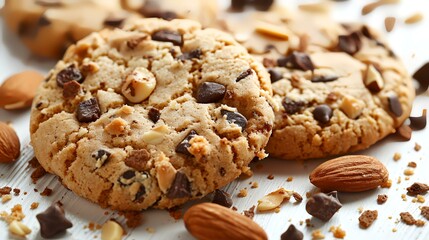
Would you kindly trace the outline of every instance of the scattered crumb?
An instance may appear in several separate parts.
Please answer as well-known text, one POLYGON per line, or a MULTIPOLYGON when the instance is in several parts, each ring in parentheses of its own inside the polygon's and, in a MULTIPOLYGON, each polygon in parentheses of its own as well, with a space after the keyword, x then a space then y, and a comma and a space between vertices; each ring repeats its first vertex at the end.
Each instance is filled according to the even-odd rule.
POLYGON ((397 230, 398 229, 394 228, 393 227, 392 232, 397 232, 397 230))
POLYGON ((315 226, 311 223, 311 219, 310 218, 306 218, 308 219, 305 219, 305 222, 307 227, 313 227, 315 226))
POLYGON ((423 227, 425 225, 425 221, 421 220, 416 220, 415 225, 418 227, 423 227))
POLYGON ((410 180, 410 178, 411 177, 407 176, 404 178, 406 181, 410 180))
POLYGON ((96 223, 92 222, 90 222, 87 227, 89 230, 94 231, 98 230, 102 228, 102 226, 96 223))
POLYGON ((37 158, 35 157, 34 157, 27 163, 31 166, 29 167, 36 168, 40 166, 40 164, 37 158))
POLYGON ((133 211, 126 211, 128 212, 124 212, 124 216, 126 219, 126 225, 130 228, 134 228, 140 225, 142 221, 142 214, 141 212, 133 211))
POLYGON ((336 227, 335 226, 331 226, 330 230, 329 231, 333 233, 334 237, 337 238, 343 239, 346 235, 346 233, 343 229, 342 230, 340 226, 336 227))
POLYGON ((302 197, 299 193, 295 192, 293 192, 293 196, 296 202, 302 202, 303 198, 302 197))
POLYGON ((387 201, 388 197, 386 194, 381 194, 379 195, 378 195, 377 199, 377 203, 379 204, 383 204, 387 201))
POLYGON ((0 196, 7 194, 10 194, 12 190, 12 188, 8 186, 7 186, 0 188, 0 196))
POLYGON ((22 206, 21 204, 17 204, 11 209, 11 213, 9 214, 5 211, 0 212, 0 219, 4 220, 5 221, 9 224, 13 221, 15 220, 17 221, 21 221, 25 216, 22 211, 22 206))
POLYGON ((155 233, 155 228, 151 227, 147 227, 146 230, 147 232, 152 234, 155 233))
POLYGON ((429 219, 429 206, 424 206, 420 208, 421 210, 421 215, 427 219, 428 221, 429 219))
POLYGON ((362 213, 363 211, 363 207, 359 207, 358 210, 359 213, 362 213))
POLYGON ((407 199, 405 194, 401 194, 401 197, 403 201, 406 201, 407 199))
POLYGON ((392 216, 388 216, 388 219, 392 219, 392 216))
POLYGON ((422 195, 417 195, 416 199, 417 197, 417 202, 422 203, 426 202, 425 201, 425 197, 422 195))
POLYGON ((401 214, 400 212, 401 221, 408 225, 414 225, 416 221, 412 215, 408 212, 402 212, 401 214))
POLYGON ((423 14, 419 12, 417 12, 413 14, 406 18, 404 21, 406 24, 413 24, 419 22, 423 19, 423 14))
POLYGON ((401 154, 396 152, 395 154, 394 152, 393 159, 393 160, 397 161, 401 159, 401 154))
POLYGON ((409 168, 408 168, 404 170, 404 175, 409 176, 410 176, 414 174, 414 170, 409 168))
POLYGON ((415 143, 414 150, 416 151, 420 151, 422 147, 420 147, 422 146, 417 143, 415 143))
POLYGON ((274 175, 273 174, 269 174, 267 177, 267 179, 272 180, 274 179, 274 175))
POLYGON ((324 239, 325 238, 324 234, 322 234, 321 230, 314 230, 312 233, 312 239, 316 240, 320 239, 324 239))
POLYGON ((254 205, 247 210, 243 211, 243 214, 247 217, 251 219, 253 219, 253 218, 255 214, 255 205, 254 205))
POLYGON ((167 211, 169 211, 169 215, 176 220, 177 220, 181 219, 182 215, 182 212, 180 208, 172 208, 167 211))
POLYGON ((365 229, 371 226, 373 222, 377 219, 378 215, 378 211, 376 210, 366 210, 366 211, 362 213, 358 220, 359 220, 359 223, 360 227, 365 229))
POLYGON ((238 209, 234 206, 233 205, 231 209, 234 211, 237 211, 238 209))
POLYGON ((310 192, 306 192, 306 198, 310 198, 312 195, 312 193, 310 192))
POLYGON ((46 173, 45 169, 41 166, 40 165, 32 172, 31 177, 32 181, 34 184, 38 182, 37 181, 45 175, 46 175, 46 173))
POLYGON ((279 213, 280 211, 280 207, 276 207, 274 210, 275 213, 279 213))
POLYGON ((39 194, 42 196, 50 196, 52 194, 53 190, 47 187, 39 194))
POLYGON ((241 189, 237 195, 237 196, 241 198, 246 197, 248 193, 247 188, 242 188, 244 189, 241 189))
POLYGON ((408 163, 408 167, 416 168, 417 166, 416 162, 412 162, 414 161, 408 163))
POLYGON ((301 225, 302 226, 304 222, 305 221, 301 220, 299 221, 299 225, 301 225))
POLYGON ((416 182, 411 185, 411 186, 407 188, 407 194, 410 195, 420 195, 428 193, 429 187, 428 185, 423 183, 416 182))
POLYGON ((399 176, 397 182, 397 184, 400 184, 402 180, 401 177, 402 176, 399 176))
POLYGON ((385 182, 380 186, 383 188, 390 188, 392 185, 392 181, 390 178, 389 180, 385 182))
POLYGON ((260 187, 259 186, 258 182, 253 182, 251 186, 252 189, 256 188, 260 187))
POLYGON ((2 202, 3 204, 11 200, 12 199, 12 195, 10 194, 4 194, 6 195, 2 195, 1 200, 2 198, 2 202))
POLYGON ((31 210, 36 209, 37 209, 39 205, 39 202, 33 202, 30 207, 30 209, 33 209, 31 210))
POLYGON ((289 177, 285 180, 288 182, 289 182, 293 181, 293 177, 289 177))
POLYGON ((386 17, 385 20, 385 28, 387 32, 391 32, 392 31, 394 27, 396 22, 396 18, 394 17, 386 17))

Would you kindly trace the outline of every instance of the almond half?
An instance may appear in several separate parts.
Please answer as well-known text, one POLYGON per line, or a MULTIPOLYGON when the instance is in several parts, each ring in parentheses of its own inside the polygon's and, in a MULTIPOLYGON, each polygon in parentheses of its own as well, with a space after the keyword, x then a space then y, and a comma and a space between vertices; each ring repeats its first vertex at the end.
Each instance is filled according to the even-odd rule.
POLYGON ((228 208, 226 208, 217 204, 209 203, 203 203, 194 206, 187 210, 184 216, 184 222, 187 229, 194 237, 200 240, 222 239, 235 240, 240 240, 244 239, 249 240, 266 240, 268 238, 265 232, 260 226, 250 219, 228 208))
POLYGON ((311 173, 309 177, 311 183, 323 190, 329 191, 333 190, 345 192, 359 192, 374 189, 381 185, 388 180, 388 172, 385 166, 380 161, 373 157, 361 155, 351 155, 347 156, 344 156, 327 161, 315 168, 311 173))
POLYGON ((7 124, 3 122, 0 122, 0 163, 7 163, 12 162, 18 158, 20 154, 20 144, 19 139, 14 129, 7 124))

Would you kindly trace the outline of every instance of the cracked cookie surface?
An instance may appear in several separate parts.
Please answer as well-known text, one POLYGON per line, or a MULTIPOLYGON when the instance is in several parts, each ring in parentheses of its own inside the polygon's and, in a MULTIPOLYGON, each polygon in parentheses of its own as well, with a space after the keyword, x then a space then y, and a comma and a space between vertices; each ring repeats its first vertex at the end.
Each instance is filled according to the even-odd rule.
POLYGON ((225 24, 226 30, 230 31, 269 71, 273 88, 274 99, 280 109, 275 112, 276 118, 272 136, 266 149, 271 156, 287 159, 305 159, 325 157, 353 152, 367 148, 391 133, 401 125, 409 115, 415 94, 411 78, 401 62, 378 33, 366 26, 359 24, 339 24, 323 14, 310 14, 303 12, 293 12, 278 8, 268 12, 263 12, 250 15, 244 26, 228 18, 225 24))
POLYGON ((265 69, 241 46, 229 35, 214 29, 202 29, 199 23, 189 20, 140 19, 125 25, 123 29, 105 30, 90 35, 68 49, 63 60, 59 61, 41 86, 33 103, 30 131, 35 154, 42 166, 49 172, 59 176, 63 184, 76 193, 103 206, 123 210, 139 210, 151 207, 160 208, 170 208, 203 196, 227 184, 249 169, 248 164, 255 158, 263 159, 266 155, 263 150, 269 139, 274 121, 269 76, 265 69))

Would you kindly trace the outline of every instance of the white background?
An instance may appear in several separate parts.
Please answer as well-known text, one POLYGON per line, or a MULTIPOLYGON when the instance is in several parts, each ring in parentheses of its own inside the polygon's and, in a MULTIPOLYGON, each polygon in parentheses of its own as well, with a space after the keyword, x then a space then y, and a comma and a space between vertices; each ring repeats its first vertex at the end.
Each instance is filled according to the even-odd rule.
MULTIPOLYGON (((305 234, 305 239, 311 239, 311 232, 316 229, 320 229, 327 239, 333 239, 333 235, 327 230, 332 226, 339 226, 346 231, 346 239, 429 239, 429 224, 421 228, 406 225, 398 221, 400 212, 408 211, 418 219, 423 219, 417 207, 428 204, 412 203, 409 196, 405 202, 399 196, 406 192, 405 188, 417 181, 429 183, 428 171, 429 167, 429 145, 428 141, 429 127, 424 130, 413 132, 413 139, 408 142, 400 142, 392 135, 368 150, 359 153, 375 156, 388 167, 393 184, 390 189, 381 189, 355 194, 339 194, 343 207, 329 222, 324 223, 316 219, 311 220, 314 227, 299 226, 299 222, 311 217, 305 210, 305 197, 302 204, 284 203, 279 213, 256 213, 254 220, 264 228, 271 239, 277 239, 287 228, 291 222, 305 234), (363 230, 358 227, 359 208, 379 211, 379 217, 369 229, 363 230), (418 166, 410 180, 405 182, 403 172, 409 161, 415 161, 418 166), (377 205, 376 200, 378 194, 386 194, 390 197, 384 205, 377 205), (396 162, 391 159, 395 152, 402 153, 402 159, 396 162), (422 150, 416 153, 413 148, 416 141, 422 146, 422 150), (399 175, 403 182, 397 185, 399 175), (391 232, 394 227, 398 232, 391 232)), ((73 222, 74 227, 61 237, 69 239, 92 239, 100 237, 100 231, 90 231, 83 227, 90 222, 101 224, 110 218, 117 217, 116 213, 102 208, 79 197, 64 188, 54 176, 46 176, 35 185, 30 181, 31 170, 26 161, 32 158, 28 129, 29 111, 7 112, 0 109, 0 121, 11 121, 21 139, 22 151, 21 158, 16 163, 8 165, 0 164, 0 187, 6 185, 22 190, 21 195, 4 204, 0 204, 0 211, 8 210, 18 203, 22 204, 26 215, 23 222, 33 230, 28 239, 41 239, 35 214, 44 210, 53 202, 60 200, 64 204, 68 218, 73 222), (50 197, 42 197, 32 189, 37 188, 41 191, 47 186, 55 191, 50 197), (34 201, 40 202, 39 208, 31 211, 28 206, 34 201), (25 191, 29 192, 25 197, 22 193, 25 191)), ((394 51, 402 58, 408 70, 412 73, 425 62, 429 60, 429 1, 425 0, 402 1, 400 4, 380 7, 368 16, 360 16, 361 7, 370 1, 364 0, 350 0, 350 1, 334 3, 332 16, 339 21, 362 21, 384 32, 384 17, 393 16, 398 18, 394 31, 388 34, 388 38, 394 51), (417 11, 427 13, 423 22, 413 25, 404 25, 402 19, 417 11)), ((284 161, 273 159, 267 159, 262 162, 263 168, 254 168, 254 176, 249 179, 235 181, 225 188, 233 196, 234 204, 240 212, 251 207, 264 195, 281 187, 296 191, 305 196, 305 192, 315 190, 308 180, 308 173, 323 161, 317 160, 301 163, 284 161), (249 196, 243 198, 236 198, 238 191, 245 187, 249 188, 249 181, 258 181, 259 188, 249 190, 249 196), (266 179, 270 173, 276 177, 272 180, 266 179), (293 182, 286 182, 286 177, 293 177, 293 182)), ((23 70, 34 69, 46 72, 53 66, 54 62, 38 59, 30 55, 16 36, 7 31, 0 20, 0 82, 10 75, 23 70)), ((166 211, 156 210, 144 211, 144 224, 136 229, 128 229, 127 239, 192 239, 185 229, 182 221, 173 220, 166 211), (147 227, 154 227, 155 233, 146 232, 147 227)), ((412 115, 420 115, 422 108, 429 108, 429 93, 416 98, 412 115)), ((0 239, 15 239, 6 231, 6 223, 0 221, 0 239)), ((291 8, 304 1, 285 1, 281 2, 291 8)), ((228 5, 228 0, 221 1, 224 8, 228 5)), ((0 0, 0 7, 4 2, 0 0)))

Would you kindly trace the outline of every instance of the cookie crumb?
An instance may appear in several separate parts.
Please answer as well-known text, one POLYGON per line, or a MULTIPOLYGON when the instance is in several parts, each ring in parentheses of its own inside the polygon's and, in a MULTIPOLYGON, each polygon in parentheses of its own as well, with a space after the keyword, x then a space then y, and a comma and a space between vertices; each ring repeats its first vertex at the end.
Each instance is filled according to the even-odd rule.
POLYGON ((22 206, 21 204, 17 204, 11 209, 11 213, 9 214, 5 211, 0 212, 0 219, 4 220, 5 221, 9 224, 13 221, 15 220, 17 221, 21 221, 25 216, 22 211, 22 206))
POLYGON ((251 219, 253 219, 253 218, 255 214, 255 205, 254 205, 247 210, 243 211, 243 214, 247 217, 251 219))
POLYGON ((252 189, 257 188, 258 188, 259 185, 258 182, 253 182, 251 186, 252 189))
POLYGON ((414 170, 409 168, 408 168, 404 170, 404 175, 409 176, 415 175, 414 174, 414 170))
POLYGON ((269 174, 267 177, 267 179, 272 180, 274 179, 274 175, 273 174, 269 174))
POLYGON ((312 239, 317 240, 326 238, 325 237, 325 235, 320 231, 322 230, 314 230, 312 233, 312 239))
POLYGON ((293 196, 295 200, 295 201, 299 203, 302 202, 303 198, 299 193, 295 192, 293 192, 293 196))
POLYGON ((392 232, 397 232, 397 230, 398 229, 394 228, 393 227, 392 232))
POLYGON ((238 197, 242 198, 246 197, 248 193, 247 188, 242 188, 244 189, 241 189, 237 195, 238 197))
POLYGON ((306 228, 307 227, 313 227, 315 226, 311 223, 311 219, 309 218, 305 219, 306 228))
POLYGON ((429 206, 424 206, 420 208, 421 212, 421 215, 427 219, 428 221, 429 219, 429 206))
POLYGON ((47 187, 39 194, 42 196, 50 196, 52 194, 53 190, 47 187))
POLYGON ((394 152, 393 159, 393 160, 397 161, 401 159, 401 154, 396 152, 395 154, 394 152))
POLYGON ((126 219, 126 225, 130 228, 134 228, 138 226, 142 223, 142 217, 143 217, 141 212, 133 211, 126 211, 128 212, 124 212, 124 216, 126 219))
POLYGON ((358 220, 359 220, 359 225, 360 227, 365 229, 371 226, 373 222, 377 219, 378 215, 378 211, 376 210, 365 210, 361 215, 358 220))
POLYGON ((39 204, 39 202, 33 202, 32 204, 31 202, 30 209, 32 209, 33 210, 38 208, 39 204))
POLYGON ((8 186, 7 186, 0 188, 0 196, 8 194, 10 194, 12 190, 12 188, 8 186))
POLYGON ((1 200, 2 198, 2 202, 3 204, 11 200, 12 199, 12 195, 10 194, 4 194, 6 195, 2 195, 1 200))
POLYGON ((416 168, 417 166, 416 162, 412 162, 414 161, 408 163, 408 167, 416 168))
POLYGON ((412 24, 422 21, 423 17, 423 14, 419 12, 417 12, 413 14, 407 17, 404 21, 406 24, 412 24))
POLYGON ((151 227, 147 227, 146 230, 147 232, 152 234, 156 232, 155 228, 151 227))
POLYGON ((387 181, 383 183, 382 182, 381 188, 390 188, 392 185, 392 180, 391 179, 387 179, 389 180, 387 181))
POLYGON ((401 194, 401 197, 403 201, 406 201, 407 199, 405 194, 401 194))
POLYGON ((417 202, 422 203, 426 202, 425 201, 425 197, 422 195, 417 195, 416 199, 417 197, 417 202))
POLYGON ((45 169, 41 166, 40 165, 32 172, 31 177, 33 183, 36 184, 39 179, 43 177, 43 176, 47 174, 46 173, 45 169))
POLYGON ((416 152, 420 151, 422 147, 420 147, 422 146, 417 143, 415 143, 414 149, 416 152))
POLYGON ((346 233, 343 229, 342 230, 340 226, 336 227, 335 226, 331 226, 330 230, 328 231, 332 232, 334 237, 337 238, 343 239, 346 235, 346 233))
POLYGON ((361 214, 363 211, 363 207, 359 207, 358 210, 359 213, 361 214))
POLYGON ((388 197, 386 194, 381 194, 379 195, 378 195, 377 199, 377 203, 379 204, 383 204, 387 201, 388 197))
POLYGON ((288 182, 289 182, 293 181, 293 177, 289 177, 285 180, 288 182))
POLYGON ((182 215, 182 212, 180 208, 175 207, 175 208, 168 209, 169 213, 169 214, 173 219, 177 220, 181 219, 182 215))
POLYGON ((408 225, 413 225, 417 222, 416 221, 412 215, 408 212, 401 212, 400 215, 401 221, 408 225))

